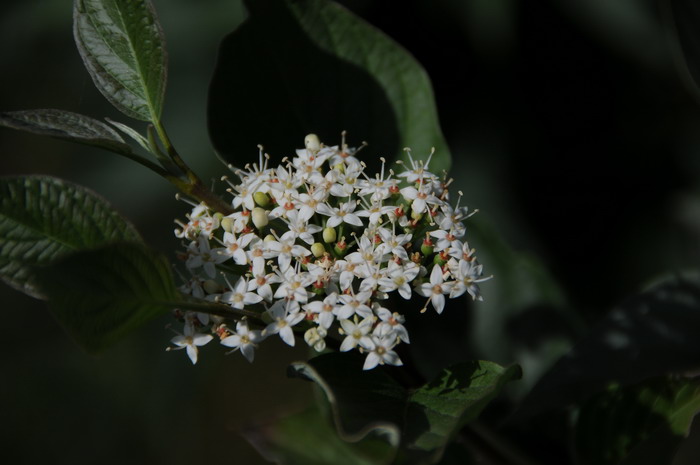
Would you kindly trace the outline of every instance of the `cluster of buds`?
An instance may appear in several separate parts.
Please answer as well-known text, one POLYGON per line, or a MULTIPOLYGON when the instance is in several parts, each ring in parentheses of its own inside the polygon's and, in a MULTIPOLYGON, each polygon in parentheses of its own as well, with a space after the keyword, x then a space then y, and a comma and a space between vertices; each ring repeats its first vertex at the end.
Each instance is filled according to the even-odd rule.
POLYGON ((288 345, 295 346, 295 333, 304 333, 305 342, 319 352, 325 350, 327 341, 333 339, 342 351, 357 350, 366 355, 365 371, 381 364, 402 365, 394 347, 410 341, 403 315, 384 306, 393 291, 404 299, 426 298, 422 313, 430 306, 441 314, 447 297, 455 298, 467 293, 475 300, 481 300, 478 284, 486 279, 472 249, 465 240, 464 220, 475 213, 460 205, 461 191, 454 207, 450 203, 447 179, 428 172, 430 159, 415 162, 407 148, 410 165, 398 162, 402 172, 386 170, 383 158, 381 172, 370 178, 365 172, 365 164, 356 157, 357 150, 346 147, 344 137, 341 146, 327 147, 313 134, 306 136, 304 148, 275 168, 268 167, 269 156, 260 148, 260 162, 235 171, 239 184, 222 177, 229 185, 235 212, 227 216, 214 212, 204 204, 192 204, 193 210, 175 232, 187 249, 180 255, 189 273, 180 291, 194 298, 225 305, 232 317, 214 316, 194 311, 178 311, 185 331, 173 339, 174 348, 186 348, 191 361, 196 364, 198 347, 218 337, 223 345, 239 351, 252 362, 255 348, 264 339, 277 334, 288 345))

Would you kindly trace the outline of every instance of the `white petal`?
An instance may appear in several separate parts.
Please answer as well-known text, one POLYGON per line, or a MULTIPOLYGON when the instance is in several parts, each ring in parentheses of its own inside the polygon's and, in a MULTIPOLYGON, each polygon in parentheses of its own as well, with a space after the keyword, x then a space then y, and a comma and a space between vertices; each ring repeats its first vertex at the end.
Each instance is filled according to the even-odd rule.
POLYGON ((344 216, 344 222, 352 225, 359 226, 363 226, 363 224, 361 220, 356 214, 352 213, 349 213, 344 216))
POLYGON ((190 344, 186 346, 186 351, 192 363, 195 364, 197 363, 198 351, 196 347, 196 346, 190 344))
POLYGON ((290 346, 294 346, 295 344, 295 340, 294 336, 293 331, 289 326, 284 326, 279 332, 279 334, 283 341, 290 346))
POLYGON ((369 370, 375 368, 380 362, 382 360, 381 357, 374 352, 370 352, 367 357, 363 366, 363 370, 369 370))

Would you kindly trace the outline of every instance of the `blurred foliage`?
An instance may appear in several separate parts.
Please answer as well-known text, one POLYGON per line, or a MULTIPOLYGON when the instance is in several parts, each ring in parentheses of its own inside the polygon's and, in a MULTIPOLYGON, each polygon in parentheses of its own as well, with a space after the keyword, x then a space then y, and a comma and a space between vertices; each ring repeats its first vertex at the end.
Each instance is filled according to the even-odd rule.
MULTIPOLYGON (((441 125, 453 155, 453 176, 468 205, 482 210, 472 221, 472 241, 493 280, 483 286, 486 302, 470 305, 454 331, 455 339, 474 332, 458 359, 482 357, 505 363, 517 359, 523 366, 528 386, 559 356, 590 324, 656 276, 700 264, 700 109, 678 76, 658 5, 654 0, 603 1, 420 0, 349 0, 341 2, 401 43, 424 65, 433 82, 441 125)), ((235 432, 251 421, 302 409, 310 395, 305 384, 283 378, 284 368, 294 357, 304 358, 303 350, 262 350, 253 367, 240 358, 204 350, 201 362, 193 368, 182 354, 164 354, 170 335, 161 319, 96 360, 85 355, 64 335, 42 304, 2 286, 0 293, 7 314, 0 329, 9 337, 2 359, 6 374, 0 384, 3 450, 18 463, 190 463, 264 463, 235 432)), ((53 107, 123 121, 93 86, 72 41, 70 2, 11 1, 0 5, 0 111, 53 107)), ((207 136, 205 106, 219 41, 246 17, 240 1, 154 0, 167 38, 170 68, 163 120, 181 154, 204 179, 218 178, 222 170, 207 136)), ((149 244, 168 254, 177 246, 171 219, 183 214, 169 185, 137 165, 98 150, 0 130, 1 174, 52 174, 89 187, 106 197, 133 222, 149 244)), ((507 430, 520 447, 543 463, 567 463, 563 418, 557 416, 538 418, 539 438, 523 427, 507 430)), ((692 434, 675 463, 697 463, 692 434)), ((499 418, 498 405, 486 417, 499 418)))

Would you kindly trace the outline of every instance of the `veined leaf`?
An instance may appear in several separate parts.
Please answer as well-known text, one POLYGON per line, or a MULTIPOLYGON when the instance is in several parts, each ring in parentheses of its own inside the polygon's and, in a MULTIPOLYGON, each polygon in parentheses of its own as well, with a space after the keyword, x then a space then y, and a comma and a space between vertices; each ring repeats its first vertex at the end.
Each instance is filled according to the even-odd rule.
POLYGON ((34 266, 48 264, 69 253, 98 246, 113 241, 140 241, 140 237, 132 225, 123 218, 104 200, 88 189, 51 177, 34 176, 15 178, 0 178, 0 279, 21 291, 37 298, 44 297, 33 281, 31 273, 34 266))
POLYGON ((687 436, 694 417, 700 410, 700 383, 696 380, 661 377, 648 380, 633 386, 624 387, 616 386, 591 398, 581 409, 576 428, 576 443, 579 454, 587 464, 604 465, 631 464, 638 465, 653 465, 671 462, 681 441, 687 436))
POLYGON ((167 59, 163 34, 150 0, 76 0, 74 10, 74 34, 76 43, 84 63, 98 89, 115 107, 127 115, 140 120, 155 122, 159 120, 162 108, 167 76, 167 59))
POLYGON ((131 331, 175 307, 181 299, 174 282, 170 265, 165 257, 137 243, 112 243, 97 249, 79 251, 49 265, 34 269, 36 283, 47 297, 49 308, 69 333, 90 352, 98 351, 114 343, 131 331))
POLYGON ((387 443, 381 439, 369 437, 357 443, 348 443, 339 437, 333 425, 327 421, 318 408, 312 408, 304 412, 286 417, 267 424, 259 425, 246 429, 242 434, 261 454, 264 458, 272 462, 285 465, 380 465, 390 463, 396 451, 387 443))
POLYGON ((0 126, 6 127, 40 135, 48 136, 103 148, 116 153, 131 153, 132 149, 115 130, 103 123, 90 117, 67 111, 51 109, 32 110, 0 113, 0 126))
POLYGON ((343 353, 320 355, 306 363, 295 363, 290 368, 290 373, 313 381, 319 385, 326 395, 340 436, 349 441, 358 441, 372 433, 384 436, 390 444, 399 447, 397 462, 402 464, 435 463, 439 460, 448 444, 462 427, 476 419, 486 405, 497 396, 506 382, 519 378, 521 374, 518 366, 502 367, 492 362, 480 361, 458 364, 444 370, 431 382, 414 391, 403 387, 381 368, 366 372, 362 372, 363 358, 355 354, 343 353))
POLYGON ((439 125, 431 84, 425 70, 408 52, 380 31, 337 4, 326 0, 253 0, 246 2, 251 17, 221 43, 217 67, 211 84, 208 109, 210 133, 216 150, 227 161, 239 166, 257 160, 256 144, 262 144, 274 157, 289 154, 290 147, 299 147, 307 133, 317 133, 326 145, 335 145, 340 142, 340 132, 347 129, 351 147, 368 140, 371 153, 365 160, 372 167, 378 165, 381 156, 391 159, 404 156, 403 147, 411 147, 415 157, 426 159, 432 147, 437 148, 429 167, 435 174, 450 167, 450 154, 439 125))

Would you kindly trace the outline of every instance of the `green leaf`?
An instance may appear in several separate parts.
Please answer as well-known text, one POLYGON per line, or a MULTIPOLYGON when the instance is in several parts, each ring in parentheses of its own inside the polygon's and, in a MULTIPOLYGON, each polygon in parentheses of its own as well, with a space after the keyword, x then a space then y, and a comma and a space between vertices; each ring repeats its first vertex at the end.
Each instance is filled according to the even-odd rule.
POLYGON ((31 272, 34 266, 48 264, 69 253, 98 246, 113 241, 141 241, 140 237, 132 225, 123 218, 104 200, 88 189, 51 177, 34 176, 14 178, 0 178, 0 279, 19 290, 37 298, 44 297, 32 279, 31 272))
POLYGON ((381 435, 392 445, 399 447, 398 463, 434 463, 440 459, 446 447, 460 429, 476 419, 486 405, 497 396, 506 382, 519 378, 521 374, 518 366, 503 367, 491 362, 480 361, 458 364, 444 370, 431 382, 415 390, 404 388, 390 374, 390 370, 380 368, 366 372, 362 372, 363 358, 355 354, 335 353, 318 356, 307 363, 292 364, 290 374, 314 381, 321 387, 328 399, 336 426, 341 437, 349 441, 357 441, 372 433, 381 435))
POLYGON ((263 144, 268 152, 280 158, 301 145, 306 133, 315 133, 328 145, 338 144, 341 130, 348 130, 350 146, 366 141, 370 144, 364 159, 372 168, 378 166, 380 155, 390 159, 404 156, 403 147, 412 147, 415 157, 426 159, 432 146, 437 149, 429 167, 435 174, 450 167, 450 154, 439 125, 432 87, 426 72, 409 53, 380 31, 337 4, 326 0, 252 0, 247 2, 250 18, 222 42, 217 66, 211 83, 208 109, 210 134, 216 149, 225 160, 239 166, 257 160, 256 144, 263 144))
POLYGON ((592 465, 615 465, 619 464, 650 465, 665 463, 671 463, 677 448, 688 433, 694 417, 700 410, 700 384, 697 380, 660 377, 651 379, 637 385, 625 387, 615 386, 591 398, 581 409, 576 428, 576 443, 578 452, 585 462, 592 465))
POLYGON ((700 365, 700 340, 697 336, 697 330, 700 326, 700 279, 689 275, 664 280, 643 293, 627 300, 600 322, 544 375, 524 401, 518 414, 521 418, 542 411, 565 406, 583 400, 614 382, 624 385, 635 383, 647 378, 697 369, 700 365))
POLYGON ((318 409, 312 408, 304 412, 286 417, 276 421, 246 429, 243 434, 246 438, 261 454, 264 458, 272 462, 285 465, 373 465, 390 463, 395 453, 394 449, 384 441, 370 436, 357 443, 349 443, 340 438, 332 425, 322 415, 318 409))
POLYGON ((26 111, 6 112, 0 113, 0 126, 11 128, 35 134, 53 137, 88 145, 96 146, 113 152, 130 154, 132 150, 117 132, 104 123, 86 116, 66 111, 53 109, 39 109, 26 111))
POLYGON ((91 352, 99 351, 119 340, 131 331, 175 307, 181 299, 174 282, 169 262, 165 257, 137 243, 114 243, 92 250, 79 251, 49 265, 35 268, 35 279, 48 301, 49 309, 78 343, 91 352))
POLYGON ((404 429, 404 441, 412 451, 424 453, 434 460, 439 459, 443 451, 455 434, 465 425, 477 419, 482 410, 498 395, 506 383, 521 377, 520 367, 513 365, 505 368, 491 362, 481 361, 474 361, 453 366, 444 370, 435 380, 425 385, 413 393, 409 398, 404 429))
POLYGON ((167 77, 166 63, 167 59, 162 30, 151 2, 147 0, 76 0, 74 10, 74 35, 77 46, 84 63, 98 89, 115 107, 127 115, 140 120, 156 122, 160 120, 167 77))

